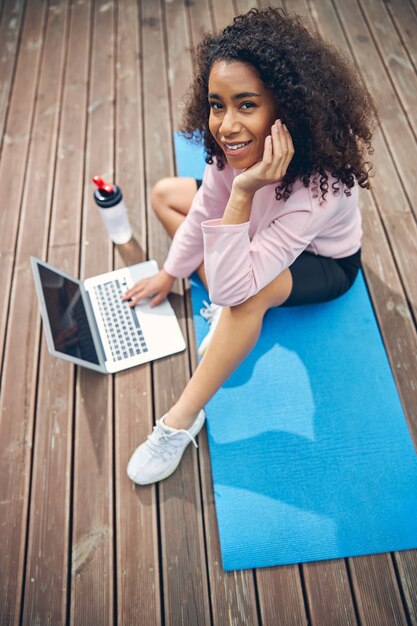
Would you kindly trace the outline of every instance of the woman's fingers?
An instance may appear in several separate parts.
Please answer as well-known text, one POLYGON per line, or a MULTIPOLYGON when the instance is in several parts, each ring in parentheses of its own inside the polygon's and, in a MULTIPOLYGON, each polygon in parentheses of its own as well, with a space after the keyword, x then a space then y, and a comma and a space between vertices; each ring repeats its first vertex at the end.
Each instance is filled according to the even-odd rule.
POLYGON ((279 133, 278 120, 273 124, 271 131, 272 137, 273 159, 273 164, 275 168, 282 155, 281 142, 279 133))
POLYGON ((157 294, 150 300, 150 304, 149 302, 151 308, 159 304, 165 299, 167 294, 161 292, 157 294))
POLYGON ((135 307, 138 302, 145 297, 146 297, 146 294, 143 292, 135 296, 132 296, 129 302, 129 306, 132 308, 135 307))
POLYGON ((294 154, 294 148, 291 136, 286 126, 279 119, 277 123, 279 147, 273 161, 275 166, 274 177, 279 178, 285 175, 289 164, 294 154))
POLYGON ((128 300, 142 292, 146 288, 148 281, 150 280, 147 279, 136 282, 130 289, 128 289, 122 297, 122 300, 128 300))
POLYGON ((265 138, 264 147, 264 152, 263 159, 266 164, 270 164, 272 163, 273 155, 272 143, 272 139, 271 135, 269 135, 265 138))
POLYGON ((128 305, 132 308, 136 306, 140 301, 146 298, 150 298, 151 299, 149 303, 151 307, 156 305, 163 301, 167 295, 168 292, 164 289, 153 285, 151 281, 143 286, 141 290, 137 290, 131 297, 128 305))
POLYGON ((147 297, 148 297, 146 291, 147 290, 141 291, 143 292, 138 293, 130 298, 129 302, 129 306, 132 308, 135 307, 138 302, 143 299, 147 297))
POLYGON ((281 120, 279 120, 279 128, 278 132, 280 141, 280 158, 277 164, 277 178, 282 177, 285 173, 284 165, 285 163, 287 152, 287 143, 284 129, 281 120))
POLYGON ((132 297, 128 305, 132 308, 136 306, 140 301, 146 298, 150 299, 149 306, 155 306, 153 305, 158 304, 167 296, 164 292, 154 289, 148 288, 136 296, 132 297))
POLYGON ((286 162, 288 151, 287 134, 285 131, 281 120, 277 120, 273 127, 275 130, 274 134, 275 140, 274 147, 273 170, 273 178, 277 179, 281 177, 285 174, 286 170, 285 164, 286 162))
POLYGON ((163 269, 159 273, 149 278, 140 280, 129 289, 125 293, 122 297, 122 301, 129 301, 130 308, 136 306, 139 301, 145 298, 151 298, 150 303, 152 307, 164 300, 169 292, 175 279, 169 275, 163 269))
POLYGON ((284 132, 286 139, 287 151, 285 156, 285 160, 283 166, 283 174, 285 174, 287 170, 289 164, 294 154, 294 148, 291 136, 286 126, 284 124, 284 132))
POLYGON ((285 162, 288 151, 288 143, 287 139, 288 139, 287 135, 289 134, 285 132, 284 124, 283 126, 282 122, 280 128, 279 132, 281 141, 281 145, 282 155, 285 162))
POLYGON ((135 306, 142 299, 148 297, 154 293, 150 293, 149 294, 150 290, 147 282, 140 281, 134 285, 122 296, 122 301, 128 301, 131 308, 135 306))

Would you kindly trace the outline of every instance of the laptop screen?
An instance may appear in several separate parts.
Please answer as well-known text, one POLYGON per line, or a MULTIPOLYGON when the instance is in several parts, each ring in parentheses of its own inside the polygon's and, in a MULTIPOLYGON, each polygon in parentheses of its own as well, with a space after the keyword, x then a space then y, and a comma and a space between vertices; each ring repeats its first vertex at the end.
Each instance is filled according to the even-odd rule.
POLYGON ((47 312, 53 339, 55 350, 63 353, 92 363, 100 364, 91 332, 79 284, 44 266, 39 263, 38 268, 47 312))

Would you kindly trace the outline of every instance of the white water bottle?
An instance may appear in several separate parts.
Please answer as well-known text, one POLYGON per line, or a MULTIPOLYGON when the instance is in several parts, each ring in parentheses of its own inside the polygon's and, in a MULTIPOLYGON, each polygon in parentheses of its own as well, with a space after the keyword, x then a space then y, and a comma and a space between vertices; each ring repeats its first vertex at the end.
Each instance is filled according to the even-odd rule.
POLYGON ((132 238, 133 234, 128 218, 126 209, 120 188, 116 185, 105 183, 102 178, 98 176, 94 176, 93 181, 98 187, 94 194, 94 199, 98 207, 106 229, 111 240, 116 244, 122 244, 126 243, 132 238))

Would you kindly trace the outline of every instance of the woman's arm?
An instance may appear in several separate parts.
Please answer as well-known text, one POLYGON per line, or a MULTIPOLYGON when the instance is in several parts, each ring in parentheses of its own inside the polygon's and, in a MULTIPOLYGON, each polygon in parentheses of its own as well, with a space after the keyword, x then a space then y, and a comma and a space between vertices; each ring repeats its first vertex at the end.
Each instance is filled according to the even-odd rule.
POLYGON ((240 188, 237 186, 233 185, 229 200, 221 222, 223 225, 238 224, 249 222, 251 212, 254 193, 240 188))
POLYGON ((307 247, 311 239, 303 234, 309 218, 308 211, 299 215, 300 227, 290 231, 286 223, 286 218, 277 219, 265 229, 256 233, 251 241, 249 234, 249 223, 230 225, 221 225, 219 220, 212 220, 203 224, 205 256, 205 266, 210 298, 212 302, 222 306, 234 306, 242 303, 259 291, 291 264, 300 253, 307 247))
POLYGON ((314 239, 334 213, 340 201, 340 197, 330 194, 325 207, 320 207, 318 201, 313 198, 309 190, 299 181, 294 187, 293 192, 285 203, 277 204, 273 188, 270 195, 264 194, 265 208, 269 213, 272 200, 277 206, 277 217, 250 238, 250 223, 230 224, 222 224, 220 220, 210 220, 202 224, 203 229, 205 256, 205 266, 211 301, 222 306, 232 306, 240 304, 255 294, 294 262, 294 261, 314 239))
POLYGON ((231 171, 218 171, 215 162, 205 168, 202 184, 194 197, 191 207, 185 219, 176 232, 170 247, 164 266, 165 271, 170 275, 182 278, 186 278, 203 263, 203 239, 201 225, 203 221, 215 218, 222 218, 230 193, 230 189, 233 176, 231 171), (231 177, 228 185, 228 177, 231 177))

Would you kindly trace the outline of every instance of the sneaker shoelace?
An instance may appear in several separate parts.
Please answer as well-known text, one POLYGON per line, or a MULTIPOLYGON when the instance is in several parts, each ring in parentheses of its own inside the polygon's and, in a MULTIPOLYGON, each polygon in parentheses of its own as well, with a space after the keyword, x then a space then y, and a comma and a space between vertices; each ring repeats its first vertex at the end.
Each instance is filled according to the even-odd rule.
POLYGON ((148 437, 148 447, 152 453, 155 453, 163 456, 164 460, 167 455, 163 452, 176 452, 179 446, 176 444, 180 443, 180 439, 175 440, 175 436, 179 433, 184 433, 188 436, 195 447, 198 448, 198 445, 190 433, 184 429, 179 429, 172 433, 165 432, 162 427, 158 422, 153 428, 153 432, 148 437))
POLYGON ((203 300, 204 307, 200 309, 200 313, 202 317, 206 319, 210 325, 219 313, 221 309, 221 307, 215 304, 211 303, 209 304, 207 301, 203 300))

